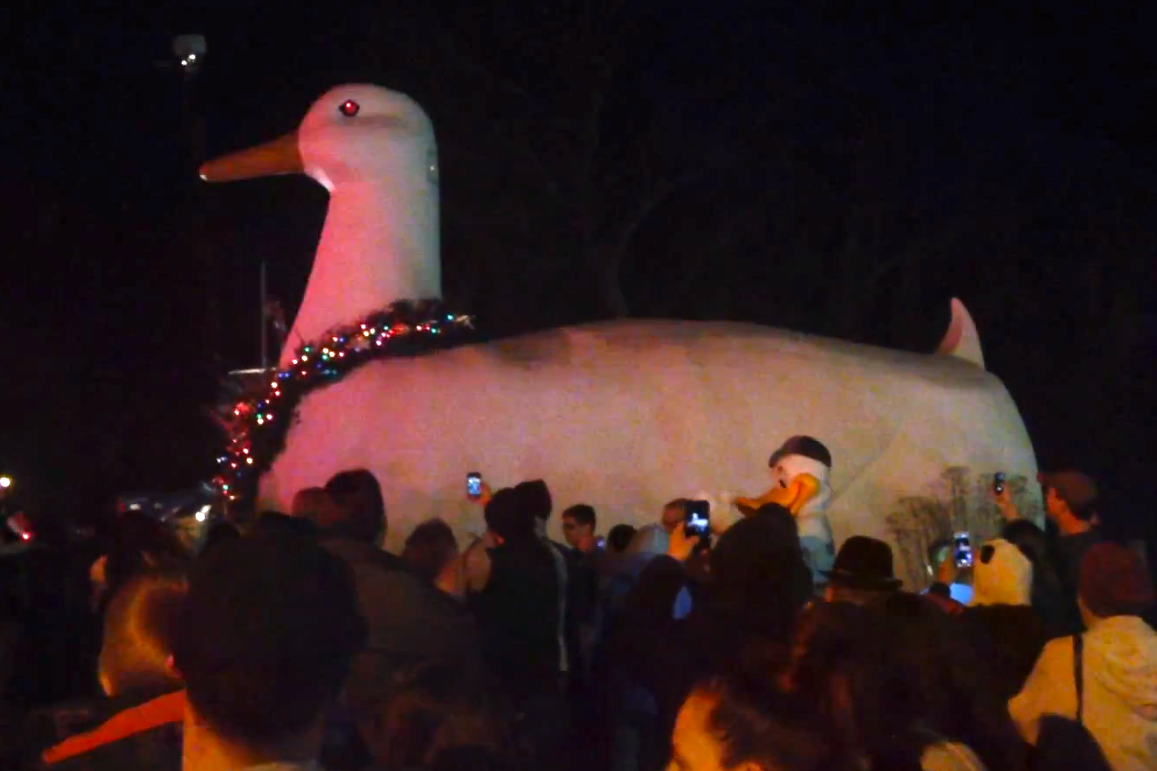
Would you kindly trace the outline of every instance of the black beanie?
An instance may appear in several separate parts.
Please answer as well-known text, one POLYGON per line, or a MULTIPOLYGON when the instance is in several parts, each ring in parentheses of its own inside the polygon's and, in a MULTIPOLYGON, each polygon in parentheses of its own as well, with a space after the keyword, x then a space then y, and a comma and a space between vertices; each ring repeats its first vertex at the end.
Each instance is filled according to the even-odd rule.
POLYGON ((822 463, 830 469, 832 465, 832 459, 829 450, 819 441, 809 436, 799 435, 788 438, 784 444, 771 455, 768 463, 769 467, 773 467, 784 457, 792 455, 799 455, 822 463))

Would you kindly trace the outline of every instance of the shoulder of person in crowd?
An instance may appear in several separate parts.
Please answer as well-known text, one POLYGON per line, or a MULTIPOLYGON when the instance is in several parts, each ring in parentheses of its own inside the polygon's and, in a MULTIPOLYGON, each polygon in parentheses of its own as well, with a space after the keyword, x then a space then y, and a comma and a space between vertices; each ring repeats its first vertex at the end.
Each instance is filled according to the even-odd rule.
POLYGON ((459 601, 465 600, 468 589, 468 578, 465 555, 456 555, 448 561, 440 572, 433 580, 434 586, 447 596, 459 601))
POLYGON ((600 544, 598 538, 594 537, 589 537, 589 545, 585 539, 576 550, 576 558, 581 566, 585 567, 596 573, 600 568, 607 556, 605 548, 605 544, 600 544))
POLYGON ((481 537, 477 537, 468 545, 459 558, 462 564, 463 582, 463 589, 466 594, 483 591, 489 580, 492 562, 489 551, 499 545, 495 536, 488 530, 481 537))

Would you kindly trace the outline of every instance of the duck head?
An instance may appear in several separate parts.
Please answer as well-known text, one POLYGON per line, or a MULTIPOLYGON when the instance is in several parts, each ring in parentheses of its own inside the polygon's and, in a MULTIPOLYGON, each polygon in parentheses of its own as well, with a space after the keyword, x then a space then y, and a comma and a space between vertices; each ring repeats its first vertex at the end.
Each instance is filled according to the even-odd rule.
POLYGON ((422 170, 436 181, 437 171, 436 148, 431 121, 419 105, 406 95, 373 85, 353 84, 333 88, 314 103, 297 130, 270 142, 207 162, 200 168, 200 177, 207 182, 226 182, 289 174, 306 174, 332 192, 342 185, 377 180, 399 171, 399 162, 416 155, 422 162, 422 170))
POLYGON ((408 96, 373 85, 357 84, 334 87, 314 103, 297 130, 276 140, 208 162, 199 171, 206 182, 224 182, 287 174, 306 174, 330 191, 330 204, 306 292, 282 359, 283 367, 297 345, 318 339, 330 328, 353 321, 401 299, 429 299, 441 297, 437 149, 431 121, 421 107, 408 96))

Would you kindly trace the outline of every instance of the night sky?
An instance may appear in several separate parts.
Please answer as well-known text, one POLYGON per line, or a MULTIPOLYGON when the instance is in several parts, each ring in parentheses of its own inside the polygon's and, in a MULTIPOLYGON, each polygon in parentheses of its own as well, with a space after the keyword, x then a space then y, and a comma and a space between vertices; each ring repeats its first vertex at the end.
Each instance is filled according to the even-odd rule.
MULTIPOLYGON (((266 259, 271 290, 292 312, 303 291, 325 207, 325 191, 303 177, 207 189, 195 182, 195 150, 182 120, 180 75, 165 63, 173 34, 204 33, 209 53, 193 94, 208 157, 263 141, 292 129, 315 97, 337 82, 371 81, 412 94, 433 116, 442 154, 444 272, 447 298, 495 336, 608 317, 598 277, 571 236, 582 231, 566 191, 582 189, 626 212, 659 177, 707 168, 663 202, 636 230, 620 274, 631 315, 749 320, 910 350, 931 350, 946 328, 949 296, 961 296, 977 320, 990 369, 1005 381, 1024 414, 1043 464, 1081 463, 1133 499, 1152 455, 1153 359, 1157 357, 1152 193, 1157 125, 1147 107, 1157 76, 1142 12, 1108 4, 1095 11, 946 11, 920 2, 886 16, 868 4, 717 2, 653 8, 573 2, 548 3, 316 3, 310 11, 269 3, 138 4, 101 12, 41 3, 22 24, 4 106, 6 269, 0 292, 1 469, 18 476, 55 508, 88 508, 119 490, 188 486, 204 476, 216 436, 201 410, 216 394, 215 375, 259 361, 258 265, 266 259), (542 126, 581 127, 590 67, 587 28, 616 53, 616 70, 603 84, 596 180, 585 187, 570 180, 572 147, 542 126), (908 257, 865 291, 859 278, 900 253, 908 257), (871 265, 849 263, 850 245, 869 238, 871 265), (529 146, 550 173, 535 177, 521 151, 529 146), (867 296, 858 315, 844 314, 839 298, 867 296), (546 204, 546 179, 562 180, 557 204, 546 204)), ((623 224, 602 213, 606 234, 623 224)))

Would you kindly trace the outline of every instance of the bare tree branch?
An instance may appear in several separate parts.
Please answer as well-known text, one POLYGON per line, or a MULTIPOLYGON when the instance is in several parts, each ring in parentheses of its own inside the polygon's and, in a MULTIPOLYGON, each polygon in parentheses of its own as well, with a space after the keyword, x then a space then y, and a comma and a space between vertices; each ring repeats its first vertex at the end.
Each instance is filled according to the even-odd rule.
POLYGON ((436 10, 431 9, 428 15, 431 32, 443 49, 443 60, 457 66, 462 72, 509 94, 533 103, 537 98, 527 89, 501 74, 495 69, 468 52, 455 35, 445 24, 436 10))
POLYGON ((646 199, 642 200, 629 219, 619 228, 619 232, 615 242, 619 247, 625 249, 634 238, 642 224, 653 215, 655 211, 672 199, 675 195, 706 175, 707 169, 697 169, 686 172, 671 180, 657 187, 646 199))
POLYGON ((525 159, 537 176, 541 178, 545 188, 552 198, 558 198, 560 185, 557 178, 548 168, 527 138, 518 138, 510 129, 510 125, 504 121, 491 121, 486 123, 495 135, 525 159))
POLYGON ((621 287, 621 271, 631 243, 644 223, 661 207, 668 202, 679 192, 704 175, 705 170, 696 170, 682 175, 661 185, 656 189, 634 209, 626 221, 621 224, 613 238, 592 245, 592 257, 598 266, 603 281, 605 297, 613 314, 620 318, 629 315, 629 306, 621 287))

